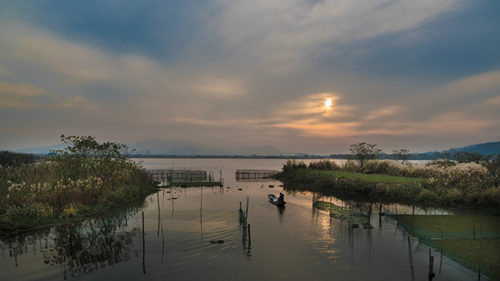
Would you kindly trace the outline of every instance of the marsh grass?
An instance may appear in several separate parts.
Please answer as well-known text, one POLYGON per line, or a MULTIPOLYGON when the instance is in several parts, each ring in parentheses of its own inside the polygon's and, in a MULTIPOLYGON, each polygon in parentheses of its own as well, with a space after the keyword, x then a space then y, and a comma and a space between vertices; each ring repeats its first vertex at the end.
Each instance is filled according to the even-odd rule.
POLYGON ((274 177, 284 182, 285 188, 293 190, 306 190, 315 191, 340 197, 360 197, 365 201, 394 203, 417 204, 424 206, 455 207, 459 206, 500 208, 500 186, 492 185, 494 176, 486 167, 476 163, 460 163, 452 165, 445 165, 438 161, 432 162, 428 165, 415 165, 403 164, 395 161, 379 160, 370 160, 361 168, 356 162, 348 161, 342 166, 327 163, 328 160, 312 163, 308 167, 305 163, 290 160, 285 163, 281 172, 274 177))
POLYGON ((99 144, 91 137, 71 137, 62 139, 70 143, 67 151, 58 153, 56 156, 47 158, 38 163, 5 167, 0 165, 0 229, 4 232, 13 232, 26 231, 41 227, 95 215, 142 198, 156 190, 153 181, 146 171, 130 160, 124 157, 122 151, 123 145, 108 143, 99 144))

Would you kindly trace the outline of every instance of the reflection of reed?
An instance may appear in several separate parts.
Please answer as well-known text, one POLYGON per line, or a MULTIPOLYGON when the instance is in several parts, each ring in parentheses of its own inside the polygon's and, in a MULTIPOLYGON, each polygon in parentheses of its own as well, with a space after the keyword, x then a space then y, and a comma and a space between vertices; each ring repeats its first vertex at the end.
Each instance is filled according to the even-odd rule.
POLYGON ((159 237, 160 231, 160 217, 161 219, 160 211, 159 192, 155 193, 157 194, 157 201, 158 217, 158 224, 157 237, 159 237))
POLYGON ((203 240, 203 213, 202 209, 203 205, 203 187, 201 187, 200 190, 200 236, 202 242, 203 240))
POLYGON ((379 227, 381 230, 382 226, 382 216, 384 215, 382 211, 382 202, 380 202, 379 209, 379 227))
POLYGON ((408 242, 409 261, 410 269, 410 273, 411 281, 415 281, 414 263, 413 260, 411 244, 411 234, 407 234, 409 235, 408 242))
POLYGON ((3 239, 0 242, 0 248, 8 248, 16 266, 24 266, 18 263, 18 256, 30 254, 38 255, 38 252, 42 254, 43 263, 50 265, 61 265, 64 279, 85 275, 108 266, 130 260, 132 251, 131 246, 135 238, 139 233, 137 228, 127 232, 119 232, 126 224, 127 213, 121 213, 113 217, 102 219, 94 219, 85 221, 77 225, 67 225, 59 226, 34 234, 3 239))
POLYGON ((174 205, 173 192, 173 188, 170 193, 171 194, 171 198, 170 199, 172 207, 171 210, 171 216, 174 216, 174 205))
POLYGON ((161 227, 162 243, 162 247, 161 262, 163 265, 164 257, 165 241, 164 231, 163 224, 163 220, 161 220, 161 227))
POLYGON ((142 258, 143 274, 147 273, 146 272, 145 261, 145 238, 144 221, 144 213, 142 210, 142 249, 143 253, 142 258))
MULTIPOLYGON (((372 253, 372 230, 373 229, 369 228, 365 231, 367 231, 368 252, 368 258, 371 263, 372 253)), ((371 220, 372 208, 372 204, 370 204, 368 214, 368 221, 370 224, 371 226, 371 220)))

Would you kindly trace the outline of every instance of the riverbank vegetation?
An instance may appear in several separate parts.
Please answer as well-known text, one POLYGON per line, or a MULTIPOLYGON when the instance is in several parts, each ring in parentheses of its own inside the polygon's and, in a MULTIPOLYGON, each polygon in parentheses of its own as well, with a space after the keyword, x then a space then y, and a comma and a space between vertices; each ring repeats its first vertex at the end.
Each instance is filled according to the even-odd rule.
POLYGON ((379 160, 375 158, 382 152, 374 146, 362 143, 351 146, 351 158, 342 164, 329 160, 323 160, 306 164, 300 161, 290 160, 285 163, 281 172, 275 177, 284 182, 286 188, 300 190, 311 190, 342 197, 358 195, 369 201, 378 201, 437 206, 443 206, 500 207, 500 156, 494 156, 484 157, 480 159, 473 157, 474 161, 433 160, 425 164, 417 164, 409 163, 406 159, 407 150, 400 150, 402 161, 392 160, 379 160))
POLYGON ((500 278, 500 242, 500 232, 499 217, 492 214, 452 215, 425 215, 389 214, 390 217, 398 221, 398 225, 403 227, 414 236, 443 254, 469 268, 476 271, 481 267, 481 272, 497 279, 500 278))
POLYGON ((63 151, 55 151, 52 156, 43 159, 38 162, 18 165, 0 166, 0 231, 9 234, 82 218, 94 215, 143 198, 155 190, 153 182, 149 175, 134 162, 126 158, 127 149, 125 145, 109 142, 99 143, 93 137, 61 136, 63 142, 69 146, 63 151))

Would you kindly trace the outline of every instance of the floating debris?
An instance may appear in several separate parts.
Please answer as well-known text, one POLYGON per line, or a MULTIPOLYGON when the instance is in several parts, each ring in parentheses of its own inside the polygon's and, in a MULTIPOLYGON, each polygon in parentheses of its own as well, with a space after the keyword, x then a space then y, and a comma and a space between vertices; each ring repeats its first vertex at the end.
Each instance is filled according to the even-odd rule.
POLYGON ((225 242, 224 240, 211 240, 210 243, 213 244, 221 244, 225 242))
POLYGON ((366 229, 372 229, 373 227, 369 222, 365 222, 363 225, 363 228, 366 229))
POLYGON ((271 188, 274 188, 274 185, 270 185, 267 187, 271 188))
POLYGON ((236 189, 239 191, 240 191, 244 190, 241 188, 236 189))

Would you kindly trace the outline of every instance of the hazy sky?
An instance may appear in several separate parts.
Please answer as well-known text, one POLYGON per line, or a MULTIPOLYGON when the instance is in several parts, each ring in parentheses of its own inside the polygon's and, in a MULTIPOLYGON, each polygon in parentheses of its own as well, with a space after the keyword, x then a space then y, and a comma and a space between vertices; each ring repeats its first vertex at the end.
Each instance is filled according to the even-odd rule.
POLYGON ((0 149, 13 149, 58 143, 59 135, 94 135, 100 139, 131 143, 148 139, 184 140, 222 147, 269 144, 281 150, 314 153, 346 152, 349 144, 363 141, 377 144, 387 151, 398 148, 409 148, 413 151, 425 151, 482 142, 500 140, 500 0, 469 1, 441 0, 400 1, 394 0, 193 0, 94 0, 78 1, 56 0, 1 0, 0 8, 0 149), (329 98, 332 107, 324 106, 329 98))

